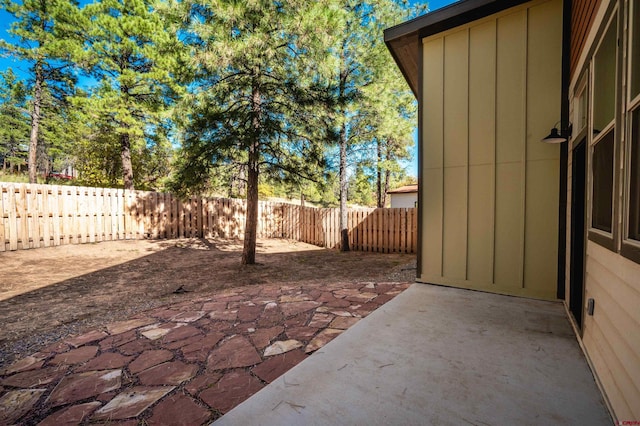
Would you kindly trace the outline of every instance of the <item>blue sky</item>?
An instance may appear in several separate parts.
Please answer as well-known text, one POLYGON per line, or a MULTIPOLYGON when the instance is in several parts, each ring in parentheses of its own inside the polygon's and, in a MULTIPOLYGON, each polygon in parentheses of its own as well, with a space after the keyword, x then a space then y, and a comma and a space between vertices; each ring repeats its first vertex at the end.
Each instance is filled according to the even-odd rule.
MULTIPOLYGON (((19 62, 7 57, 0 57, 0 70, 3 71, 10 67, 19 75, 25 76, 24 75, 28 68, 28 66, 23 63, 19 62)), ((12 16, 3 9, 0 9, 0 39, 10 41, 11 37, 7 32, 8 29, 12 20, 12 16)), ((430 12, 436 10, 455 2, 455 0, 433 0, 425 2, 424 0, 411 0, 410 4, 421 4, 428 3, 430 12)), ((411 175, 416 176, 417 172, 417 145, 414 149, 414 156, 413 161, 407 163, 407 172, 411 175)), ((79 0, 82 5, 90 2, 90 0, 79 0)), ((417 130, 414 134, 414 138, 417 143, 417 130)))

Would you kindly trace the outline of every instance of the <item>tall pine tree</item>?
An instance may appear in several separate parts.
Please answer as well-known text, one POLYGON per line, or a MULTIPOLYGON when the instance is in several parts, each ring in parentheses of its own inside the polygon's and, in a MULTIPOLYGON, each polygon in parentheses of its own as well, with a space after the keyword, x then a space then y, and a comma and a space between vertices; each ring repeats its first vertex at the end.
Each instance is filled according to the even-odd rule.
POLYGON ((32 184, 37 182, 37 164, 38 144, 41 130, 43 98, 45 90, 60 98, 69 95, 75 79, 70 69, 79 51, 76 0, 0 0, 0 5, 16 19, 8 31, 16 40, 12 42, 0 40, 0 50, 30 64, 31 85, 30 114, 30 132, 28 156, 29 180, 32 184))
POLYGON ((84 108, 102 130, 115 135, 119 148, 123 187, 127 189, 134 189, 136 184, 132 153, 137 151, 146 152, 147 147, 156 149, 155 142, 163 139, 169 116, 168 108, 180 92, 181 88, 176 77, 180 65, 183 46, 178 37, 178 27, 165 11, 174 4, 159 0, 104 0, 87 5, 83 10, 86 31, 85 40, 86 69, 100 84, 93 96, 84 100, 84 108))
POLYGON ((190 123, 184 140, 185 158, 183 182, 193 182, 205 176, 215 164, 234 162, 246 164, 247 176, 247 209, 242 264, 254 264, 256 260, 256 244, 258 217, 258 178, 262 172, 306 178, 316 169, 312 164, 323 159, 323 146, 304 123, 311 120, 315 79, 332 28, 336 10, 311 0, 257 0, 246 2, 230 0, 196 0, 183 2, 190 15, 188 31, 197 68, 197 89, 192 98, 188 99, 190 123))
MULTIPOLYGON (((380 111, 390 107, 387 102, 395 93, 379 83, 385 76, 391 75, 396 76, 392 60, 385 48, 382 37, 382 30, 422 10, 409 8, 407 1, 382 0, 345 0, 342 4, 345 16, 344 25, 329 52, 337 59, 337 67, 326 77, 327 93, 326 112, 329 137, 334 145, 338 147, 340 211, 341 248, 344 252, 349 250, 349 241, 347 221, 347 209, 349 157, 358 158, 353 154, 367 149, 361 146, 369 144, 377 138, 387 141, 388 137, 379 133, 389 122, 382 123, 380 119, 380 111)), ((413 116, 409 115, 396 115, 397 120, 413 120, 413 116)))
POLYGON ((11 68, 0 74, 0 158, 2 158, 2 171, 5 172, 8 166, 10 172, 26 163, 26 159, 24 155, 24 148, 28 146, 29 134, 28 112, 27 105, 27 90, 25 84, 19 80, 11 68))

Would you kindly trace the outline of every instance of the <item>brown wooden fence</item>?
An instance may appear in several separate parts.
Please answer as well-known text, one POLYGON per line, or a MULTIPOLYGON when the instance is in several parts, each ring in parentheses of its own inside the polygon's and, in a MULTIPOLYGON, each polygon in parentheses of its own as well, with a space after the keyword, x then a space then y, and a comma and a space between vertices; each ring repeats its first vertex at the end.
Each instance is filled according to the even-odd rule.
MULTIPOLYGON (((184 201, 169 193, 162 193, 116 189, 4 183, 0 181, 0 251, 6 251, 62 245, 128 239, 154 239, 196 237, 242 238, 245 224, 246 200, 192 197, 184 201)), ((258 238, 287 238, 329 248, 340 247, 339 209, 322 209, 261 201, 259 205, 258 238)), ((350 209, 348 217, 350 243, 352 250, 392 253, 415 253, 417 241, 417 214, 415 209, 350 209)))

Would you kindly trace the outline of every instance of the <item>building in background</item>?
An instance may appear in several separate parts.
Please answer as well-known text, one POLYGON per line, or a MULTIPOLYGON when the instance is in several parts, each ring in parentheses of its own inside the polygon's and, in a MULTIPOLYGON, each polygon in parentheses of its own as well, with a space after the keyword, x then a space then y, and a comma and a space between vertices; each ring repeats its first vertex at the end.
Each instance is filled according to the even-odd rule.
POLYGON ((417 207, 418 193, 418 187, 417 183, 412 185, 406 185, 386 192, 390 195, 390 208, 413 208, 417 207))

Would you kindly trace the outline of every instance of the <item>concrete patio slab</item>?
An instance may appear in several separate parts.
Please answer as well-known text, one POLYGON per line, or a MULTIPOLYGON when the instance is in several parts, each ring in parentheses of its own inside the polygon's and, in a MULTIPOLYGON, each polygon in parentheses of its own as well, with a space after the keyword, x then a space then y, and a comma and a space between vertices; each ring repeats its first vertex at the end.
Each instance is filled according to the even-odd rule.
POLYGON ((214 425, 319 425, 332 424, 355 425, 461 425, 499 425, 514 424, 537 425, 608 425, 612 421, 561 304, 415 283, 407 290, 362 320, 295 367, 216 421, 214 425))

